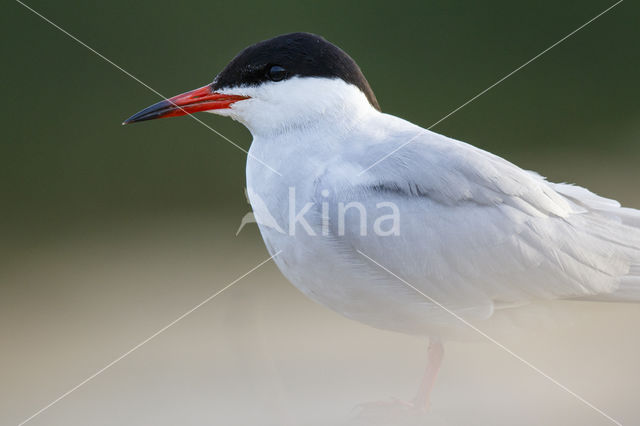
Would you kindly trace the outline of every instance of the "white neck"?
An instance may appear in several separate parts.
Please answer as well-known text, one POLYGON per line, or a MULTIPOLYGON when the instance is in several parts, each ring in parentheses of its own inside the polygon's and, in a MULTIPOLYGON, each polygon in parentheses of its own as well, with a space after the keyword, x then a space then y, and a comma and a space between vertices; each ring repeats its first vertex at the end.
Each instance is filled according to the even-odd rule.
POLYGON ((272 138, 285 132, 304 133, 318 131, 325 133, 342 134, 358 123, 364 116, 378 112, 369 102, 363 92, 355 86, 347 83, 340 79, 334 79, 314 77, 295 77, 284 81, 264 83, 256 87, 241 87, 220 90, 222 93, 247 96, 251 98, 235 103, 228 109, 211 111, 220 115, 228 116, 244 124, 255 138, 272 138))

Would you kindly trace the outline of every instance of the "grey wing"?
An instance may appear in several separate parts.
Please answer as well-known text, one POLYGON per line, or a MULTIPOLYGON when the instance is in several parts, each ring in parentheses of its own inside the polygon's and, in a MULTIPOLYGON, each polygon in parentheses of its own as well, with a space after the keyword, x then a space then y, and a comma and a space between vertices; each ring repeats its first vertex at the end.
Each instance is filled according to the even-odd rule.
MULTIPOLYGON (((477 309, 489 316, 493 307, 525 303, 538 299, 581 298, 620 294, 621 290, 640 289, 637 272, 640 261, 640 211, 620 208, 617 202, 600 197, 582 188, 550 183, 536 174, 523 170, 501 158, 466 144, 427 132, 423 136, 361 175, 345 174, 343 170, 329 168, 318 184, 318 188, 331 188, 331 204, 361 202, 368 212, 376 212, 380 203, 392 203, 398 207, 400 220, 398 235, 378 236, 373 228, 374 218, 369 218, 369 232, 362 236, 359 213, 352 209, 344 218, 344 232, 340 233, 338 214, 331 218, 332 228, 343 247, 363 252, 440 302, 461 311, 477 309)), ((383 143, 366 152, 369 160, 393 149, 393 145, 383 143)), ((356 170, 368 166, 355 152, 350 160, 356 170)))

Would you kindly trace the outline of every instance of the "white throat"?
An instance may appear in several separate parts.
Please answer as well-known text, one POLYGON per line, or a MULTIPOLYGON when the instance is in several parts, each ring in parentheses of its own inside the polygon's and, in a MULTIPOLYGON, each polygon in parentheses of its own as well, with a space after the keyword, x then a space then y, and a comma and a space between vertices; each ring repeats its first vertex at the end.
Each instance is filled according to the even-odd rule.
POLYGON ((378 111, 373 107, 360 89, 339 79, 315 77, 295 77, 283 81, 264 83, 258 86, 223 89, 219 91, 226 94, 249 96, 250 99, 237 102, 228 109, 211 111, 211 112, 233 118, 246 126, 254 137, 269 138, 287 132, 308 132, 318 128, 318 131, 343 133, 356 124, 364 116, 378 111))

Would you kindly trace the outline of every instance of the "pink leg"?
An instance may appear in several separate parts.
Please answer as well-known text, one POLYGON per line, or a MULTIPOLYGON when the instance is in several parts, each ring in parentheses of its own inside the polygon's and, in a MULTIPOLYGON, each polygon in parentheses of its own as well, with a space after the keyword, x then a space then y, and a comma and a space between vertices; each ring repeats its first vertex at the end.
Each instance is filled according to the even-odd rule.
POLYGON ((431 339, 429 343, 427 367, 416 396, 411 402, 395 398, 389 400, 370 402, 359 404, 356 408, 360 409, 359 418, 372 418, 379 419, 383 416, 391 414, 398 415, 399 413, 425 414, 430 405, 430 395, 435 383, 436 377, 439 369, 442 362, 444 351, 442 343, 437 339, 431 339))
POLYGON ((420 409, 425 410, 429 408, 430 404, 430 398, 431 392, 435 384, 436 377, 442 362, 444 351, 443 345, 439 339, 431 339, 429 343, 427 367, 416 396, 414 400, 414 407, 420 409))

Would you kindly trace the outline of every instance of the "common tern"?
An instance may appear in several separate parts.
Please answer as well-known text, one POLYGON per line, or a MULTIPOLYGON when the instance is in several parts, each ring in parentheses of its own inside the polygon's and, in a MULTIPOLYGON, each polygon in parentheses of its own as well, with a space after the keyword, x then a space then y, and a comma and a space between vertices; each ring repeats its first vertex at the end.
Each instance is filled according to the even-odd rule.
POLYGON ((442 356, 442 342, 468 323, 481 323, 500 313, 554 300, 640 302, 640 212, 571 184, 549 182, 543 177, 481 149, 422 128, 400 118, 382 112, 371 87, 355 61, 341 49, 321 37, 307 33, 291 33, 260 42, 241 51, 208 85, 154 104, 129 118, 128 123, 206 111, 234 119, 248 127, 253 137, 246 165, 247 193, 266 246, 285 277, 310 298, 343 315, 378 328, 428 336, 431 340, 427 370, 413 405, 418 408, 426 408, 442 356))

